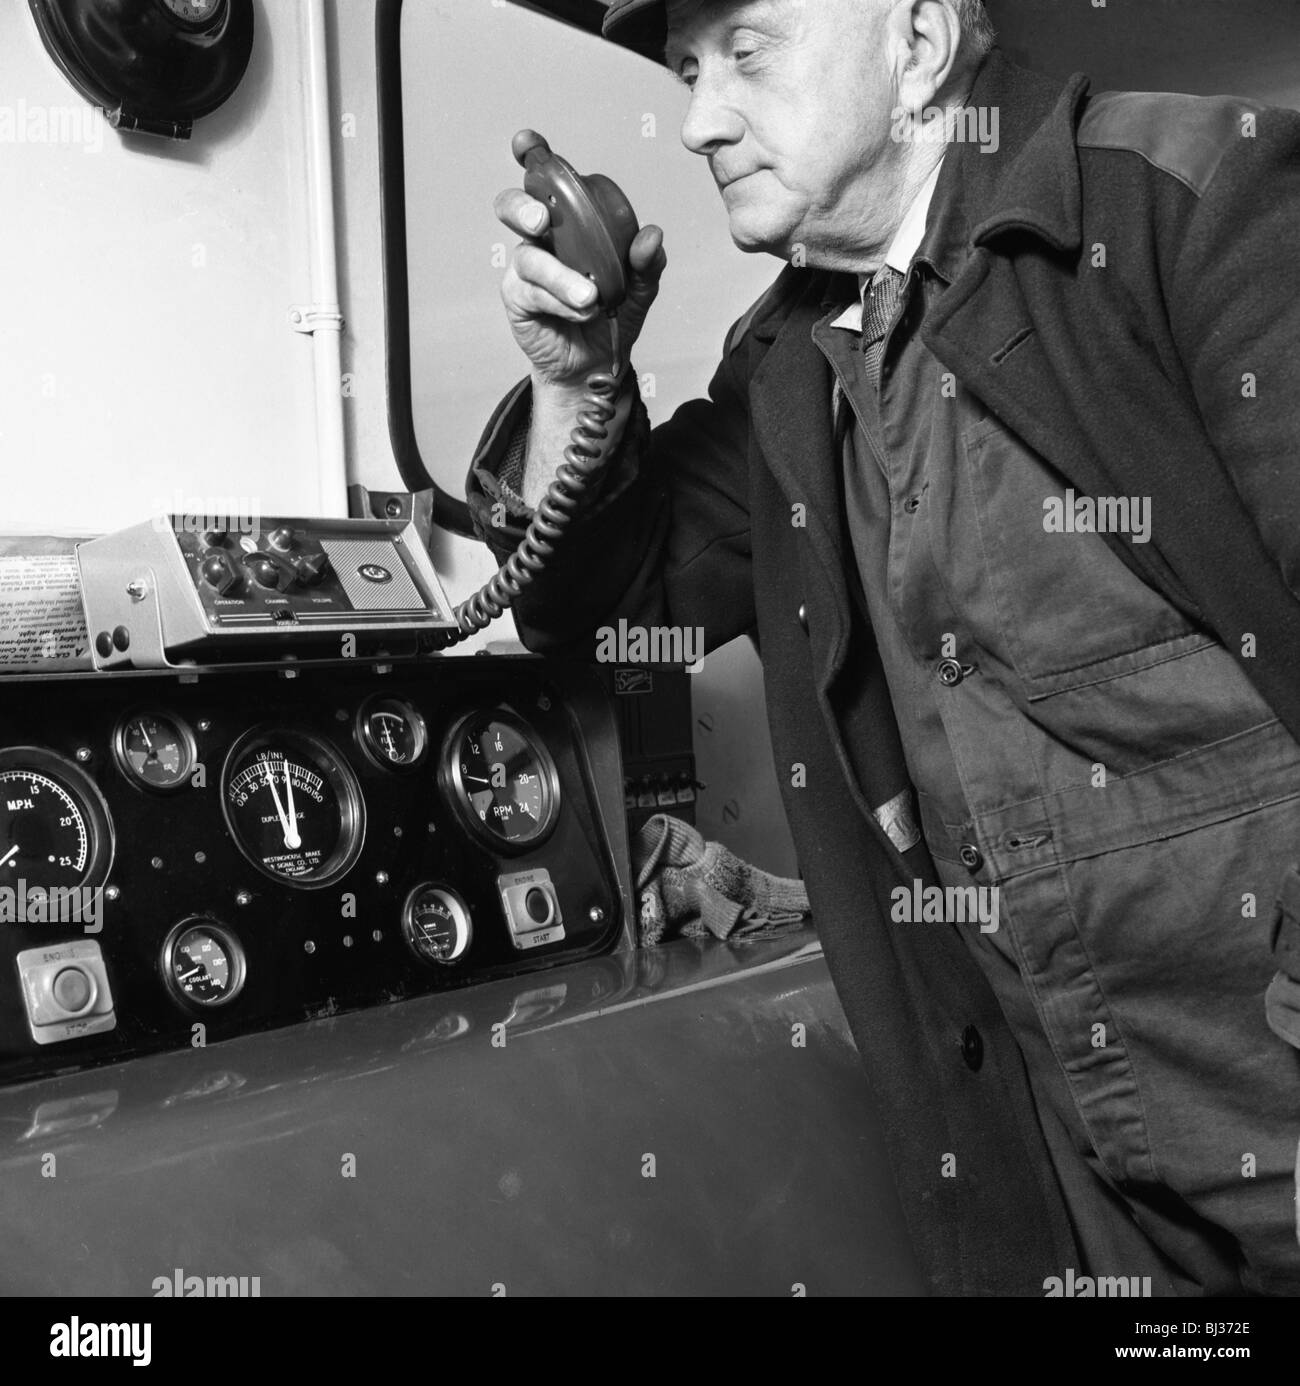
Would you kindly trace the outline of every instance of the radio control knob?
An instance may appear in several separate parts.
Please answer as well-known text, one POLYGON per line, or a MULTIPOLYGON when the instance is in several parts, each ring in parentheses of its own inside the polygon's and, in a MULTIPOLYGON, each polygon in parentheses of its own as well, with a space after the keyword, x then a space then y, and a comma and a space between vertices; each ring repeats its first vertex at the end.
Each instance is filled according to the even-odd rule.
POLYGON ((268 540, 271 548, 281 553, 287 553, 293 546, 295 536, 293 530, 286 526, 280 526, 269 533, 268 540))
POLYGON ((200 571, 203 581, 220 595, 225 595, 239 585, 239 576, 228 556, 220 550, 214 550, 205 555, 200 565, 200 571))
POLYGON ((280 569, 274 561, 264 554, 254 554, 246 558, 245 565, 256 583, 262 587, 273 590, 279 589, 280 583, 280 569))
POLYGON ((328 570, 330 559, 322 552, 304 554, 296 559, 294 565, 295 571, 299 579, 304 585, 313 586, 321 582, 328 570))

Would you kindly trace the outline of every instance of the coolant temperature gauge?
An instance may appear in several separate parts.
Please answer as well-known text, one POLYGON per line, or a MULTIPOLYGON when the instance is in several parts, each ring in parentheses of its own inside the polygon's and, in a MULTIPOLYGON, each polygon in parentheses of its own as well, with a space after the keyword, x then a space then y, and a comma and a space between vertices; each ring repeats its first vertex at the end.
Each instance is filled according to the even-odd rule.
POLYGON ((411 950, 423 961, 444 965, 456 964, 465 956, 472 939, 472 924, 467 905, 457 892, 445 886, 429 884, 415 888, 407 898, 402 917, 403 936, 411 950))
POLYGON ((164 947, 162 965, 164 977, 174 996, 183 1003, 206 1008, 221 1006, 233 1000, 243 985, 245 970, 243 951, 232 934, 207 919, 196 918, 185 921, 172 931, 164 947))

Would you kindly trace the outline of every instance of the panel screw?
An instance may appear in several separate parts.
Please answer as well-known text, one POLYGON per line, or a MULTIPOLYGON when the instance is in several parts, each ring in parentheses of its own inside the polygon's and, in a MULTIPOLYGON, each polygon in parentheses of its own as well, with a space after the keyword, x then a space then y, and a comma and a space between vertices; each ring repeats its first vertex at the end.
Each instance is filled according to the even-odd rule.
POLYGON ((148 590, 146 582, 142 579, 134 579, 126 586, 126 591, 131 600, 135 602, 139 602, 144 600, 148 590))
POLYGON ((252 895, 246 890, 240 890, 235 897, 237 906, 246 907, 252 902, 252 895))
POLYGON ((605 919, 605 911, 599 906, 592 906, 588 912, 588 916, 593 924, 600 924, 605 919))

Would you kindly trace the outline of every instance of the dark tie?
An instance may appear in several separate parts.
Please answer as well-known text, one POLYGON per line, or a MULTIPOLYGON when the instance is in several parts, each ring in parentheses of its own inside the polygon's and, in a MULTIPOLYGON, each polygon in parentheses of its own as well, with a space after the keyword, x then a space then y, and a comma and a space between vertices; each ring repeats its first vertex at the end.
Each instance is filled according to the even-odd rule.
POLYGON ((865 298, 863 318, 862 344, 868 378, 874 387, 879 388, 879 373, 885 338, 894 316, 904 281, 904 274, 886 264, 879 269, 870 284, 865 298))

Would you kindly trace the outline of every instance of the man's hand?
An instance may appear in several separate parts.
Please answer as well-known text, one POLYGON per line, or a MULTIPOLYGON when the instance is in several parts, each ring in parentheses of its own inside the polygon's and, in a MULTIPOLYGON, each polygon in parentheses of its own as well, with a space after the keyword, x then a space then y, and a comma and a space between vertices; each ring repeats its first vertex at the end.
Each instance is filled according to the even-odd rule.
MULTIPOLYGON (((534 387, 572 396, 582 392, 588 374, 609 367, 610 335, 606 317, 596 301, 597 292, 590 279, 565 265, 538 242, 549 228, 549 208, 517 188, 504 191, 495 200, 494 211, 502 223, 525 239, 516 249, 500 289, 514 337, 531 363, 534 387)), ((618 311, 621 359, 625 366, 655 298, 666 262, 661 228, 651 225, 642 228, 630 247, 629 295, 618 311)))
MULTIPOLYGON (((517 187, 500 193, 493 206, 499 221, 524 239, 515 251, 500 288, 511 330, 532 366, 532 417, 522 489, 525 503, 535 508, 554 480, 580 409, 590 400, 586 382, 590 373, 610 369, 611 333, 592 281, 570 268, 538 242, 549 229, 549 208, 517 187)), ((620 366, 625 369, 659 287, 667 261, 660 227, 643 226, 630 247, 629 293, 618 311, 620 366)), ((608 427, 606 455, 618 447, 631 406, 631 394, 625 389, 618 391, 616 412, 608 427)))

